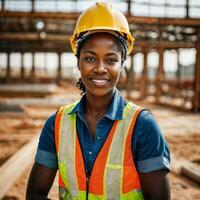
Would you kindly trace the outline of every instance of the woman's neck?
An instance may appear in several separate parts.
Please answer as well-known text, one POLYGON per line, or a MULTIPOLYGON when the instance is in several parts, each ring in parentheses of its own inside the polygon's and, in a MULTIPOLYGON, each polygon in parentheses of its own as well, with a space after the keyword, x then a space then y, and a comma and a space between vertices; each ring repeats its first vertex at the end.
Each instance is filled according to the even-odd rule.
POLYGON ((109 106, 114 93, 114 91, 111 92, 111 93, 105 96, 94 96, 89 93, 86 93, 86 115, 93 115, 95 117, 99 118, 103 116, 106 113, 109 106))

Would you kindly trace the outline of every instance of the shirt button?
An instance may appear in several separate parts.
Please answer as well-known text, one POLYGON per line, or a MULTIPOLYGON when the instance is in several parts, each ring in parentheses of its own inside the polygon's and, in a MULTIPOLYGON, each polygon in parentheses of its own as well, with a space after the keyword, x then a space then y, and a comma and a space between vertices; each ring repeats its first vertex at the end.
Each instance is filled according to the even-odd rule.
POLYGON ((100 124, 97 126, 101 128, 101 127, 104 125, 100 124))
POLYGON ((100 140, 102 138, 99 136, 98 135, 97 140, 100 140))
POLYGON ((92 151, 89 151, 89 155, 92 155, 92 151))

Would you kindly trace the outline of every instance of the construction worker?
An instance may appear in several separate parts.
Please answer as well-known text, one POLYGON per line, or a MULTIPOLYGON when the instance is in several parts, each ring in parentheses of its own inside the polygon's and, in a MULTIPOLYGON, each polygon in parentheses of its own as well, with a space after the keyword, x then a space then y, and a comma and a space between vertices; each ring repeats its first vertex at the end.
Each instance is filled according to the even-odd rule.
POLYGON ((116 88, 120 74, 127 56, 132 50, 134 39, 129 30, 128 23, 124 15, 120 12, 116 10, 109 3, 96 3, 81 14, 78 20, 73 34, 70 41, 73 51, 77 58, 77 63, 81 76, 77 84, 78 88, 82 90, 82 98, 73 104, 61 107, 58 111, 49 117, 44 126, 41 134, 37 151, 34 165, 31 172, 27 189, 26 199, 48 199, 48 194, 54 180, 57 170, 59 178, 59 199, 86 200, 143 200, 170 200, 170 193, 167 175, 169 171, 170 154, 168 146, 161 133, 151 113, 124 99, 116 88))

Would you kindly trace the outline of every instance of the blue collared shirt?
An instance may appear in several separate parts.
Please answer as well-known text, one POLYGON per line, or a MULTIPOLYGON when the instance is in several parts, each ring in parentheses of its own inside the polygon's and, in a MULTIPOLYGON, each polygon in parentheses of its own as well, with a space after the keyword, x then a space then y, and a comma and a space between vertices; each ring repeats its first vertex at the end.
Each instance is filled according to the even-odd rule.
MULTIPOLYGON (((132 141, 132 147, 133 157, 138 171, 144 173, 158 170, 163 169, 169 169, 170 155, 168 145, 163 137, 157 124, 151 113, 147 110, 143 110, 139 115, 135 125, 132 141)), ((124 107, 126 106, 127 102, 121 95, 119 91, 116 89, 114 94, 110 105, 107 112, 103 117, 99 119, 96 129, 95 138, 92 138, 86 122, 85 115, 85 106, 86 96, 84 95, 79 102, 69 114, 77 113, 76 114, 77 117, 76 124, 78 136, 82 151, 85 163, 86 169, 89 173, 91 171, 93 164, 98 153, 104 143, 113 124, 115 120, 120 120, 122 119, 124 107)), ((57 169, 57 159, 55 147, 54 134, 54 125, 56 113, 55 113, 49 117, 44 126, 41 134, 35 160, 36 162, 51 168, 57 169)))

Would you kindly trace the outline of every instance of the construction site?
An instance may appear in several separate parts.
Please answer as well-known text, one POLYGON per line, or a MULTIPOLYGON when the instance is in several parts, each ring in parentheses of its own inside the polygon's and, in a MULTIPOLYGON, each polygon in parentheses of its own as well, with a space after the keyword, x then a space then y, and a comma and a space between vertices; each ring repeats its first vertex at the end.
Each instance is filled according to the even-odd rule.
MULTIPOLYGON (((81 91, 75 86, 80 75, 77 66, 76 58, 72 52, 69 39, 73 32, 78 18, 82 11, 96 2, 89 0, 0 0, 0 7, 0 199, 7 200, 24 200, 25 196, 28 178, 33 164, 39 136, 46 120, 50 115, 58 110, 60 106, 69 104, 81 98, 81 91)), ((117 86, 125 98, 137 104, 150 110, 157 121, 162 132, 169 145, 171 154, 171 169, 169 176, 172 200, 200 200, 200 1, 190 0, 160 0, 156 1, 146 0, 114 0, 109 2, 116 8, 122 11, 127 18, 131 32, 135 39, 133 50, 127 59, 125 68, 122 72, 117 86)), ((48 197, 55 200, 59 199, 57 177, 48 197)))

